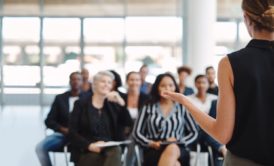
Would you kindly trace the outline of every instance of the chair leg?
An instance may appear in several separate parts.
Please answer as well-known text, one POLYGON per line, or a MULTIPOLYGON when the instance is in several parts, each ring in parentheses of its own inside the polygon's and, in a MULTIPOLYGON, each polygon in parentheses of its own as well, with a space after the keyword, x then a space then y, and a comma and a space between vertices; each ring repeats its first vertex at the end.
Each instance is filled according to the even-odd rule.
POLYGON ((212 149, 209 145, 208 147, 209 157, 211 165, 212 166, 216 165, 214 163, 213 149, 212 151, 212 149))
POLYGON ((68 155, 68 147, 66 146, 64 146, 64 150, 65 162, 66 166, 70 165, 69 164, 68 155))
POLYGON ((140 151, 138 145, 134 145, 136 146, 134 147, 137 160, 137 164, 138 166, 142 166, 141 158, 140 151))
POLYGON ((127 155, 128 151, 128 149, 126 146, 122 155, 121 160, 123 164, 121 165, 126 166, 127 165, 126 160, 127 155))
POLYGON ((50 155, 50 158, 52 158, 52 165, 54 166, 58 165, 56 163, 56 157, 55 152, 51 152, 52 155, 50 155))
POLYGON ((201 152, 201 145, 199 144, 197 144, 196 149, 196 156, 194 164, 196 166, 198 166, 199 161, 197 160, 199 160, 199 156, 201 152))

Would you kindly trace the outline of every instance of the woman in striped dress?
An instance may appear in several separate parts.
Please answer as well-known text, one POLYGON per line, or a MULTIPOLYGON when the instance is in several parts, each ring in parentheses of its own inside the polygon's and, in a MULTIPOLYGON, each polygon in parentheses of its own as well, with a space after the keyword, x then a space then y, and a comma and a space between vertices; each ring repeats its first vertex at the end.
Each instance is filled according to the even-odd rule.
POLYGON ((179 89, 173 76, 169 73, 165 73, 159 75, 156 79, 152 87, 151 94, 152 100, 143 107, 141 113, 138 118, 134 129, 133 136, 137 142, 144 148, 144 166, 177 166, 183 164, 184 166, 189 164, 189 155, 185 147, 186 145, 191 143, 196 140, 198 133, 194 122, 190 115, 186 111, 184 107, 178 103, 172 101, 161 96, 162 91, 166 91, 179 92, 179 89))

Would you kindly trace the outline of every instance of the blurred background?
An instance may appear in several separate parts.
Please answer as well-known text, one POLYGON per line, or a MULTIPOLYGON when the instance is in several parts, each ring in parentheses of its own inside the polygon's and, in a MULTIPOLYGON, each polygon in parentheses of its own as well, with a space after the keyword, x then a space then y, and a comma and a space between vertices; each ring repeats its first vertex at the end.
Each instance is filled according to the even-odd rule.
MULTIPOLYGON (((241 15, 240 0, 210 0, 205 2, 186 0, 67 0, 0 0, 0 47, 1 65, 0 74, 1 104, 11 105, 49 105, 56 94, 63 92, 68 87, 68 76, 71 72, 85 67, 90 70, 91 75, 102 69, 114 69, 123 76, 129 71, 138 69, 144 63, 149 65, 150 71, 148 79, 153 83, 154 76, 164 71, 175 72, 177 67, 183 64, 189 64, 185 61, 191 58, 188 48, 200 49, 199 43, 189 47, 194 34, 189 35, 189 26, 197 27, 198 38, 214 42, 214 47, 208 48, 213 53, 207 57, 215 68, 221 56, 243 47, 250 38, 247 33, 241 15), (213 33, 209 40, 203 26, 210 25, 213 33), (206 13, 206 7, 214 14, 206 13), (212 24, 212 17, 216 18, 212 24)), ((199 63, 195 62, 190 66, 195 68, 199 63)))
POLYGON ((150 68, 147 82, 153 82, 156 75, 163 72, 168 71, 175 73, 178 66, 185 65, 192 67, 195 73, 203 73, 206 66, 211 65, 216 68, 220 59, 226 54, 241 48, 250 40, 242 18, 241 0, 0 0, 0 102, 1 106, 0 113, 0 166, 39 166, 34 150, 35 145, 44 137, 44 119, 56 94, 62 93, 68 89, 69 74, 84 67, 90 71, 90 76, 103 69, 113 69, 121 75, 123 80, 126 73, 133 70, 137 71, 145 62, 150 68))

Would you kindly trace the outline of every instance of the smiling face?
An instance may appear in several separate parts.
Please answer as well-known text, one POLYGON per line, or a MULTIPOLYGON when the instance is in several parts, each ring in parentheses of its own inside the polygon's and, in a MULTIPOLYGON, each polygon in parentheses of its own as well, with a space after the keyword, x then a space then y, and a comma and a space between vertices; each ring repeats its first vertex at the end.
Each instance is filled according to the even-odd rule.
POLYGON ((206 93, 209 87, 209 83, 207 77, 203 76, 199 77, 195 82, 195 86, 197 89, 199 94, 200 93, 204 93, 202 94, 206 93))
POLYGON ((166 76, 164 77, 163 77, 159 84, 158 89, 159 94, 162 94, 163 91, 170 91, 175 92, 176 87, 174 81, 172 80, 173 79, 167 76, 166 76))
POLYGON ((131 73, 128 77, 127 81, 128 89, 131 90, 138 90, 138 92, 141 86, 141 78, 140 74, 136 72, 137 73, 131 73))
POLYGON ((112 78, 106 75, 100 75, 98 79, 94 80, 93 87, 94 93, 97 93, 101 95, 106 95, 110 92, 112 88, 113 80, 112 78))

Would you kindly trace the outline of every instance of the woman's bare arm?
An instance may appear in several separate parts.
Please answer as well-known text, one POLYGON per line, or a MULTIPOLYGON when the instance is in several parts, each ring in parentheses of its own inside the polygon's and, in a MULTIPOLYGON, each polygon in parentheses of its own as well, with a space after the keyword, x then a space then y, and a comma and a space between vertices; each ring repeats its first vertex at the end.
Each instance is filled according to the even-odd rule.
POLYGON ((199 109, 187 99, 187 97, 183 95, 178 93, 168 92, 164 92, 163 96, 179 102, 184 105, 191 114, 195 120, 200 126, 202 128, 209 134, 221 143, 226 144, 231 139, 234 127, 235 119, 235 97, 233 89, 233 85, 234 81, 232 69, 229 60, 227 56, 220 61, 218 71, 219 95, 217 107, 217 118, 215 119, 211 117, 199 109))

